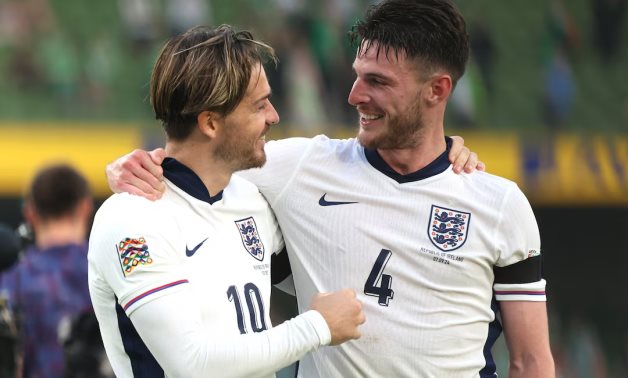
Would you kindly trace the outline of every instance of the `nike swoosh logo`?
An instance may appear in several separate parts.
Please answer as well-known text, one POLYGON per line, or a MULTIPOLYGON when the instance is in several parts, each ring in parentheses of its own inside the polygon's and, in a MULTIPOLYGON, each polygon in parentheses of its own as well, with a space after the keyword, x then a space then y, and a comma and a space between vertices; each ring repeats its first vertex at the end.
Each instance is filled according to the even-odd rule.
POLYGON ((325 193, 319 200, 319 205, 322 206, 334 206, 339 205, 354 204, 359 202, 351 202, 331 201, 327 201, 325 198, 327 193, 325 193))
POLYGON ((207 238, 201 242, 192 249, 191 250, 187 248, 187 244, 186 247, 186 256, 188 257, 192 257, 195 253, 203 244, 207 239, 207 238))

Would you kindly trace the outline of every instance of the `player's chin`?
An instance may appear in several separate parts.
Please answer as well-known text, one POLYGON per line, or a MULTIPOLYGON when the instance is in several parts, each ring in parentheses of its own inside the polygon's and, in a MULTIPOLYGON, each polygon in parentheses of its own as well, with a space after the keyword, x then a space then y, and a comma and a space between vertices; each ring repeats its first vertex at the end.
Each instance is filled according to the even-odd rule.
POLYGON ((260 149, 256 149, 254 153, 251 157, 248 162, 248 167, 244 169, 256 168, 259 168, 263 166, 266 162, 266 155, 263 148, 263 144, 260 149))
POLYGON ((357 137, 359 143, 364 147, 368 149, 374 149, 378 148, 380 138, 372 131, 367 131, 360 127, 357 137))

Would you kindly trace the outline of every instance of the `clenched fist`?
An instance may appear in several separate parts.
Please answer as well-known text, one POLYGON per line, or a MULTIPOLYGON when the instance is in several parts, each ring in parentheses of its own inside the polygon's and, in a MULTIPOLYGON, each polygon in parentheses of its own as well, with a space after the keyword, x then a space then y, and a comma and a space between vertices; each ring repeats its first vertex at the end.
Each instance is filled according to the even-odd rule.
POLYGON ((310 308, 317 311, 322 314, 328 325, 331 333, 331 345, 337 345, 349 340, 359 338, 361 335, 357 327, 365 322, 365 317, 362 311, 362 304, 356 297, 355 291, 348 289, 344 289, 336 292, 322 293, 314 296, 311 303, 310 308))

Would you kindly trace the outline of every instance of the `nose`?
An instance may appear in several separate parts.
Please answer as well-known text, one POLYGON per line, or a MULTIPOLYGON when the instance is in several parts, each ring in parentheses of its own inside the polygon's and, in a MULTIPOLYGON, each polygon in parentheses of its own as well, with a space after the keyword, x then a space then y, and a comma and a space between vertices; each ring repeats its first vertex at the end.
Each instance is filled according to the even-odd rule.
POLYGON ((272 103, 269 100, 269 113, 267 116, 267 120, 268 124, 273 125, 278 124, 280 120, 279 114, 278 113, 272 103))
POLYGON ((368 101, 368 97, 365 90, 365 85, 358 77, 354 82, 354 83, 348 97, 348 103, 353 106, 356 106, 360 104, 364 103, 368 101))

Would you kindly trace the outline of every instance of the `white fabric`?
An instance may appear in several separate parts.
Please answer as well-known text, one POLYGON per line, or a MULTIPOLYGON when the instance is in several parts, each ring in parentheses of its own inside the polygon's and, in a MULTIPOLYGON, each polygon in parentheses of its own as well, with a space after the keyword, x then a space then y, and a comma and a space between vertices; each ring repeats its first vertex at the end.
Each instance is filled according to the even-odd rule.
POLYGON ((525 284, 495 284, 494 287, 496 300, 501 301, 546 301, 545 290, 546 282, 543 278, 542 280, 525 284))
MULTIPOLYGON (((511 265, 540 250, 540 241, 535 219, 526 198, 513 182, 483 172, 456 175, 450 168, 439 174, 420 180, 401 184, 374 168, 366 159, 363 148, 354 140, 331 140, 323 135, 312 139, 296 138, 267 143, 266 148, 268 161, 264 168, 241 172, 242 176, 255 183, 273 208, 286 240, 300 310, 307 308, 307 299, 316 292, 336 290, 346 287, 354 288, 363 302, 366 322, 361 328, 362 338, 336 347, 321 349, 304 357, 299 366, 299 376, 304 377, 476 377, 486 362, 482 352, 488 333, 488 324, 496 317, 490 306, 493 295, 493 267, 511 265), (471 214, 464 245, 452 251, 441 251, 430 239, 432 205, 471 214), (390 294, 379 297, 378 289, 390 278, 390 294), (324 195, 323 202, 357 202, 330 206, 318 205, 324 195), (368 289, 367 280, 372 273, 376 279, 368 289)), ((516 300, 537 300, 545 294, 540 295, 522 296, 516 300)))
POLYGON ((132 377, 131 361, 122 342, 126 334, 121 333, 116 312, 116 297, 143 341, 169 377, 234 376, 273 376, 273 372, 299 359, 307 352, 330 342, 329 330, 321 314, 313 311, 266 332, 254 333, 255 329, 271 328, 269 315, 271 254, 283 249, 283 241, 277 224, 267 204, 254 186, 235 176, 223 193, 222 199, 212 205, 192 197, 168 181, 166 193, 161 200, 153 202, 127 194, 115 194, 103 204, 96 215, 90 239, 88 258, 90 291, 108 356, 118 377, 132 377), (125 262, 119 255, 127 248, 121 244, 126 238, 135 239, 135 245, 144 246, 148 254, 130 272, 124 273, 125 262), (263 246, 263 253, 255 258, 245 247, 240 220, 253 218, 255 231, 263 246), (236 315, 239 311, 246 334, 241 335, 236 315), (186 250, 192 250, 199 246, 191 256, 186 256, 186 250))

